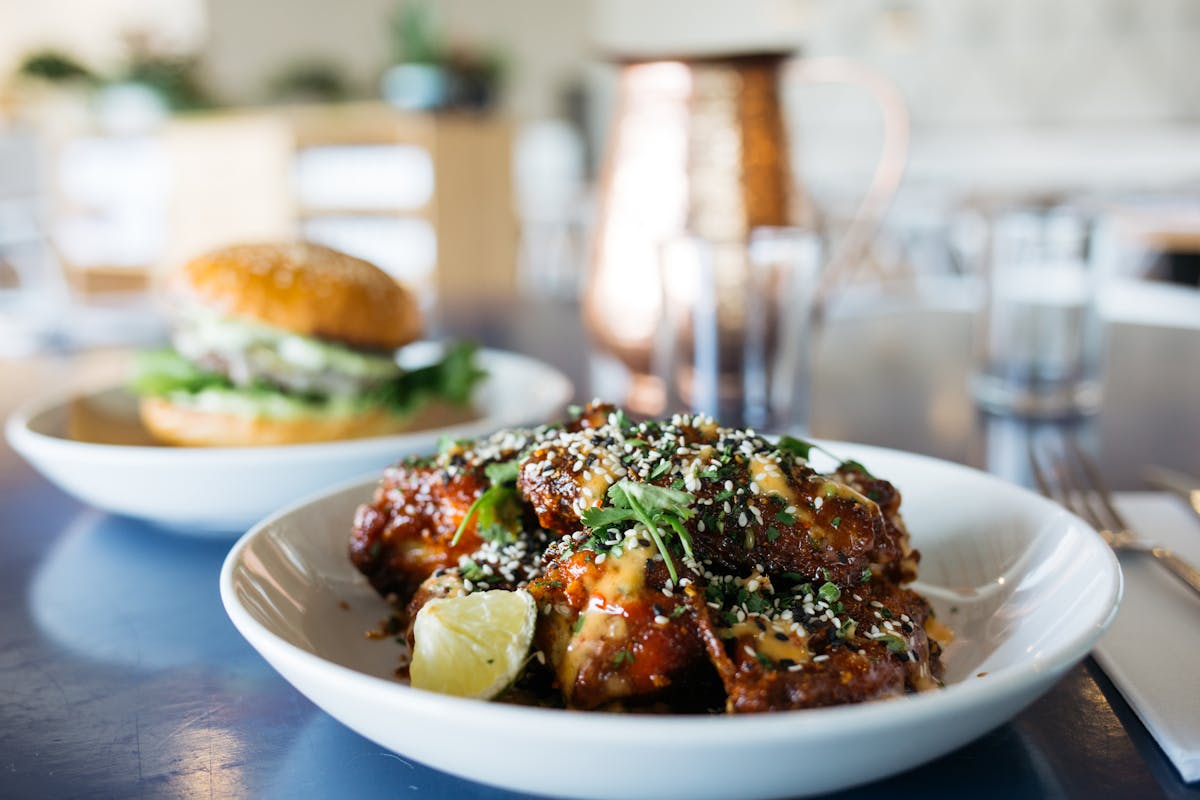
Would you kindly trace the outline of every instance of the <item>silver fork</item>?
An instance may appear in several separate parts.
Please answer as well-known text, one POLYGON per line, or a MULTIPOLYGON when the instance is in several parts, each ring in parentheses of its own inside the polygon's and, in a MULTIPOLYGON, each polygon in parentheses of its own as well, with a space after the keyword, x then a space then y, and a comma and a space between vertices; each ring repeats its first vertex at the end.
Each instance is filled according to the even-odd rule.
POLYGON ((1094 463, 1068 436, 1064 441, 1065 457, 1054 460, 1052 469, 1055 478, 1053 486, 1041 464, 1032 438, 1029 443, 1029 458, 1034 478, 1042 494, 1060 504, 1095 527, 1107 543, 1118 552, 1132 552, 1151 556, 1198 594, 1200 594, 1200 571, 1168 549, 1142 540, 1130 527, 1114 506, 1110 492, 1094 463))

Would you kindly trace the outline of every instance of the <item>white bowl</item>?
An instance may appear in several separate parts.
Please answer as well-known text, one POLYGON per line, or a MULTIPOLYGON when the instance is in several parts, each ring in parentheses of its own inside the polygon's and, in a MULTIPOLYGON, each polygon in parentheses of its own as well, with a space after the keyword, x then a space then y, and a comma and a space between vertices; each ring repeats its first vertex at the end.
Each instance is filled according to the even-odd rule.
POLYGON ((915 544, 923 551, 919 588, 958 636, 946 650, 947 688, 901 699, 834 708, 739 716, 639 716, 529 708, 454 698, 415 690, 394 678, 398 644, 364 639, 389 612, 348 559, 348 538, 355 506, 369 497, 374 481, 351 484, 281 511, 246 534, 231 550, 221 573, 222 602, 236 627, 276 670, 317 705, 354 730, 396 753, 458 776, 511 789, 558 796, 652 798, 792 797, 822 793, 874 780, 928 761, 968 742, 1013 717, 1087 654, 1114 616, 1122 586, 1117 560, 1093 529, 1045 499, 983 473, 953 464, 889 450, 834 443, 826 446, 893 481, 904 495, 903 511, 915 544))
POLYGON ((38 470, 65 491, 101 510, 141 518, 194 535, 233 537, 278 508, 335 483, 376 471, 406 455, 432 450, 441 436, 475 437, 499 428, 540 422, 559 413, 573 395, 570 380, 546 364, 515 353, 481 349, 477 361, 489 373, 476 390, 475 403, 485 414, 467 423, 393 436, 325 443, 263 447, 184 448, 153 445, 138 421, 136 398, 121 387, 86 393, 87 403, 101 408, 116 431, 113 444, 73 440, 68 433, 69 414, 79 392, 36 401, 15 412, 5 425, 9 444, 38 470))

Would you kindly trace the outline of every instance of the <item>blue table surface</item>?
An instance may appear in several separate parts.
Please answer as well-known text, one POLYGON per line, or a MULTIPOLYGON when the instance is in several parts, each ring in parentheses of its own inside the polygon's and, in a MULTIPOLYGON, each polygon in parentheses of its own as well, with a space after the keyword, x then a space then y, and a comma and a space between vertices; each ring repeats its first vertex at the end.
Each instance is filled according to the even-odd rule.
MULTIPOLYGON (((218 594, 218 574, 231 542, 193 539, 84 507, 26 467, 8 447, 0 447, 0 797, 479 797, 498 798, 522 796, 446 775, 381 748, 333 720, 280 678, 237 633, 223 611, 218 594)), ((1015 719, 949 755, 908 772, 834 796, 846 797, 1200 797, 1200 785, 1186 786, 1096 664, 1088 659, 1015 719)), ((525 349, 560 364, 584 391, 591 388, 563 340, 581 335, 576 331, 550 340, 476 319, 470 331, 490 344, 525 349)), ((831 433, 845 439, 827 405, 814 401, 814 428, 819 435, 822 407, 831 433)), ((961 452, 932 454, 972 461, 972 444, 964 440, 961 452)))

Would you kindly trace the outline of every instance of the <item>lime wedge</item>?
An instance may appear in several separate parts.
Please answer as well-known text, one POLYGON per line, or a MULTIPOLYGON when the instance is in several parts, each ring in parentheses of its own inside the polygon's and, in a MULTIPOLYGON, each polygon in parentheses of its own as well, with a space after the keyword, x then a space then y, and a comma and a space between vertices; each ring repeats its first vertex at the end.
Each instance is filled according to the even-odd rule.
POLYGON ((537 610, 533 596, 527 591, 491 590, 468 595, 431 600, 420 609, 414 623, 414 649, 410 666, 411 685, 416 688, 463 697, 489 699, 496 696, 516 679, 529 652, 536 622, 537 610))

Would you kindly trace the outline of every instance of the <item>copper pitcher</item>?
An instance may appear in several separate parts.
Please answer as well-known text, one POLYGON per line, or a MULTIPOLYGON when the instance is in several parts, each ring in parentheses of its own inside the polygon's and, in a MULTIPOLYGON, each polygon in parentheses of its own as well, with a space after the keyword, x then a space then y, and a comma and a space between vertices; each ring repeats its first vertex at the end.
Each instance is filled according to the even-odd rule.
POLYGON ((876 173, 858 213, 835 247, 830 247, 823 283, 830 286, 857 257, 900 180, 907 147, 907 113, 895 87, 859 64, 838 59, 795 60, 785 53, 756 53, 743 55, 625 62, 621 68, 616 107, 600 184, 599 213, 591 264, 583 297, 585 321, 596 344, 626 364, 633 380, 625 403, 644 414, 661 413, 666 395, 661 379, 653 375, 652 352, 663 303, 658 264, 662 243, 683 233, 723 242, 748 237, 755 228, 802 224, 803 193, 793 180, 780 87, 784 80, 812 83, 847 83, 865 88, 883 108, 884 148, 876 173))

